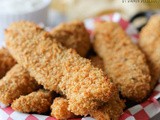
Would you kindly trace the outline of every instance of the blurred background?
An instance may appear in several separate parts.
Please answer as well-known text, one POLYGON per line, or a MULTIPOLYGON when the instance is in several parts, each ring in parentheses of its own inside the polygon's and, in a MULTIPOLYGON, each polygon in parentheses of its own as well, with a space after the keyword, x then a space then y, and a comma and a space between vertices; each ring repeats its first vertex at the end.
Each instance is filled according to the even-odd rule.
POLYGON ((52 0, 51 7, 52 10, 54 10, 62 15, 65 15, 67 20, 71 20, 78 19, 83 20, 90 17, 100 16, 101 15, 108 14, 116 12, 120 12, 125 19, 129 19, 137 13, 138 13, 142 11, 152 10, 156 10, 160 9, 160 2, 158 3, 122 3, 122 0, 52 0))
POLYGON ((52 0, 51 7, 51 8, 56 10, 66 15, 68 19, 72 20, 73 19, 84 19, 90 17, 97 16, 101 15, 115 12, 119 12, 123 14, 126 18, 133 16, 136 13, 142 11, 148 10, 159 9, 160 7, 160 3, 122 3, 122 0, 52 0))
MULTIPOLYGON (((87 18, 93 17, 97 17, 103 15, 111 14, 116 12, 121 13, 122 17, 127 20, 131 20, 137 13, 142 12, 150 11, 154 12, 159 13, 160 6, 160 2, 154 3, 153 2, 147 3, 126 3, 128 2, 124 3, 121 1, 129 1, 127 0, 0 0, 0 9, 1 7, 0 14, 0 40, 4 39, 4 30, 10 23, 21 20, 26 20, 33 21, 39 24, 50 27, 53 27, 62 22, 74 20, 83 20, 87 18)), ((139 24, 143 25, 146 20, 142 18, 135 22, 135 24, 139 25, 139 24)), ((145 12, 145 17, 153 13, 146 14, 145 12)))

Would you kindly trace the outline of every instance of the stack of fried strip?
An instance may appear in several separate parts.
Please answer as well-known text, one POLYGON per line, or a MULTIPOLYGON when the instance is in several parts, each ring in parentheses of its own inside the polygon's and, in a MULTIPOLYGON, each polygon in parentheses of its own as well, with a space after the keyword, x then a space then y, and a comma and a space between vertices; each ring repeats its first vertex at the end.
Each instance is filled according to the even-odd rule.
MULTIPOLYGON (((56 39, 48 33, 43 30, 36 25, 32 23, 26 22, 19 22, 13 24, 7 29, 6 34, 6 39, 7 47, 13 56, 18 62, 22 66, 29 71, 30 75, 34 77, 38 82, 38 83, 43 85, 46 89, 53 90, 66 96, 68 103, 68 109, 72 112, 77 115, 86 115, 90 113, 92 109, 97 109, 97 107, 107 102, 112 99, 113 94, 116 90, 114 85, 110 81, 110 80, 106 78, 102 71, 92 66, 89 60, 86 59, 79 56, 75 51, 71 49, 67 49, 59 44, 56 39)), ((118 93, 117 96, 118 98, 118 93)))
MULTIPOLYGON (((21 95, 26 95, 24 94, 32 92, 40 87, 39 86, 31 77, 30 77, 28 73, 24 68, 19 65, 17 65, 12 69, 10 68, 16 64, 16 62, 9 53, 7 49, 3 48, 1 49, 0 50, 0 76, 3 77, 6 72, 10 69, 11 69, 7 75, 3 78, 1 82, 0 82, 2 87, 1 88, 0 93, 1 91, 0 97, 0 101, 3 103, 8 104, 12 103, 13 100, 17 98, 21 95), (29 91, 27 88, 25 89, 24 90, 25 86, 30 87, 29 91), (35 87, 30 86, 32 83, 34 86, 35 87), (10 95, 13 93, 15 93, 14 95, 10 95), (2 91, 4 90, 5 92, 2 91), (15 92, 18 91, 20 92, 15 92), (5 79, 5 83, 4 81, 5 79), (32 88, 34 89, 31 89, 32 88)), ((81 22, 74 22, 72 23, 64 25, 66 29, 67 26, 73 26, 74 29, 68 30, 68 31, 63 28, 61 30, 65 35, 64 39, 59 42, 66 44, 71 40, 77 36, 78 33, 79 37, 79 41, 77 43, 76 41, 78 40, 74 39, 75 41, 73 46, 77 46, 77 50, 82 51, 81 44, 85 44, 83 43, 86 42, 89 44, 86 46, 90 46, 89 39, 89 35, 85 28, 84 29, 84 24, 81 22), (76 34, 73 34, 76 28, 79 28, 80 26, 81 30, 77 31, 76 34), (84 35, 85 33, 85 37, 84 35), (76 44, 78 45, 75 45, 76 44)), ((58 33, 55 31, 56 34, 53 35, 54 37, 63 36, 62 32, 58 32, 58 33)), ((88 49, 88 47, 85 51, 83 50, 86 53, 82 54, 84 55, 87 53, 88 49)), ((55 28, 56 29, 59 27, 55 28)))
POLYGON ((44 113, 48 111, 51 106, 52 113, 50 114, 58 119, 66 119, 74 117, 77 115, 90 115, 99 120, 111 120, 109 119, 117 120, 123 111, 124 103, 119 97, 118 91, 114 83, 116 84, 123 97, 138 102, 144 100, 155 85, 159 77, 160 68, 159 55, 159 35, 160 31, 158 30, 160 18, 160 16, 153 16, 145 28, 141 32, 139 45, 147 57, 153 80, 151 82, 149 69, 146 63, 145 55, 139 50, 137 46, 132 43, 130 39, 118 24, 111 22, 101 22, 96 24, 95 32, 94 49, 101 58, 97 57, 91 57, 91 61, 81 57, 86 55, 90 47, 89 36, 82 22, 74 22, 60 25, 54 29, 49 33, 40 28, 33 23, 27 22, 18 22, 11 25, 6 31, 6 41, 7 47, 14 59, 9 54, 6 49, 2 49, 0 52, 1 59, 2 61, 0 65, 2 71, 0 77, 4 76, 0 82, 0 101, 6 104, 12 103, 12 108, 22 112, 31 112, 44 113), (63 97, 56 98, 52 105, 53 97, 54 99, 53 91, 60 93, 63 97), (106 73, 113 82, 113 84, 105 75, 106 73), (42 86, 39 85, 43 85, 44 89, 37 90, 42 86), (7 74, 5 73, 13 66, 14 66, 7 74), (105 68, 103 74, 103 61, 105 68), (19 63, 16 65, 15 59, 19 63), (4 69, 4 65, 9 66, 4 69), (151 32, 149 31, 155 30, 155 32, 151 32))
POLYGON ((100 22, 96 24, 95 32, 94 47, 94 48, 98 55, 103 58, 104 62, 105 70, 106 73, 118 87, 123 97, 127 98, 134 101, 139 102, 146 98, 148 94, 149 94, 151 89, 150 86, 151 82, 149 69, 147 63, 146 64, 146 59, 143 53, 139 50, 137 46, 132 43, 130 39, 122 29, 117 23, 109 22, 100 22))
MULTIPOLYGON (((44 96, 47 92, 46 90, 45 93, 37 91, 38 92, 34 92, 35 96, 33 97, 36 99, 31 99, 30 95, 20 97, 21 95, 25 95, 34 91, 40 88, 40 87, 37 83, 28 73, 24 68, 19 65, 15 65, 2 80, 0 83, 2 87, 1 86, 0 93, 0 100, 3 104, 7 105, 13 102, 13 106, 12 104, 13 109, 23 112, 24 112, 26 108, 26 111, 31 112, 37 112, 41 111, 39 109, 40 107, 42 112, 43 111, 49 110, 49 108, 50 106, 43 109, 43 106, 47 105, 48 103, 41 98, 40 98, 44 93, 44 96), (43 101, 43 105, 41 101, 37 102, 40 104, 36 107, 35 100, 40 100, 42 99, 43 101), (23 105, 19 103, 22 101, 24 102, 23 105), (30 100, 28 103, 26 100, 26 99, 30 100), (27 107, 27 108, 25 107, 26 105, 27 107), (15 100, 14 102, 12 101, 15 100)), ((74 44, 70 47, 74 46, 72 47, 76 46, 77 50, 82 51, 84 56, 87 52, 89 48, 85 49, 85 50, 81 48, 82 46, 80 45, 85 43, 83 42, 87 42, 89 44, 85 46, 90 46, 90 42, 89 35, 85 28, 84 29, 84 24, 81 22, 72 22, 74 23, 64 24, 59 26, 65 26, 65 28, 61 27, 63 32, 58 32, 58 33, 55 31, 56 34, 53 35, 53 37, 59 38, 59 36, 63 36, 63 33, 65 33, 64 39, 59 42, 61 42, 67 45, 67 44, 71 39, 73 42, 73 38, 79 36, 79 40, 74 39, 74 44), (75 29, 66 30, 67 26, 71 26, 75 29), (74 33, 74 32, 76 28, 82 28, 79 30, 76 31, 78 32, 74 33)), ((4 71, 0 73, 6 73, 8 69, 12 67, 16 62, 15 61, 9 53, 7 49, 3 48, 0 51, 1 58, 0 59, 1 63, 0 68, 1 66, 1 72, 2 70, 4 71)), ((49 94, 51 98, 51 94, 47 93, 49 94)), ((4 77, 4 74, 0 74, 3 75, 4 77)), ((56 29, 59 27, 55 28, 56 29)))
MULTIPOLYGON (((32 112, 43 113, 49 110, 50 107, 48 103, 52 104, 47 100, 46 102, 43 98, 43 96, 47 96, 44 94, 48 94, 48 97, 53 98, 53 95, 48 92, 50 91, 40 92, 42 91, 32 92, 34 91, 40 88, 40 87, 37 83, 28 73, 24 68, 19 65, 15 65, 2 80, 0 83, 1 84, 0 95, 0 100, 3 104, 7 105, 13 102, 12 107, 12 108, 21 112, 32 112), (35 101, 37 101, 37 104, 35 104, 35 101), (28 93, 32 93, 28 95, 27 96, 28 93), (22 95, 26 95, 26 96, 20 96, 22 95), (44 108, 44 106, 49 106, 44 108), (34 99, 31 98, 34 96, 34 99), (23 102, 23 104, 20 103, 23 102), (14 102, 12 101, 15 100, 14 102)), ((86 42, 89 44, 86 46, 90 46, 89 40, 89 35, 85 28, 84 29, 84 24, 81 22, 72 22, 74 23, 64 24, 60 26, 65 26, 65 28, 61 27, 61 31, 66 34, 65 35, 64 39, 59 42, 61 42, 67 45, 68 42, 77 36, 79 36, 79 40, 78 42, 75 38, 74 41, 75 41, 73 45, 70 46, 72 47, 76 46, 77 50, 85 52, 86 55, 88 48, 82 51, 81 44, 85 44, 83 43, 86 42), (72 26, 74 29, 66 30, 64 29, 68 26, 72 26), (81 27, 79 28, 82 28, 75 33, 74 34, 75 29, 81 27)), ((0 54, 1 58, 0 59, 1 63, 0 68, 1 66, 1 76, 4 76, 4 72, 5 73, 16 63, 15 61, 9 53, 7 49, 3 48, 0 50, 0 54)), ((55 30, 55 34, 52 36, 55 37, 63 36, 62 32, 58 32, 58 34, 55 30)), ((56 29, 59 27, 55 28, 56 29)))
POLYGON ((39 89, 40 87, 36 81, 31 77, 30 78, 29 74, 24 68, 17 64, 18 65, 16 65, 12 68, 11 69, 9 72, 7 72, 6 76, 1 79, 0 82, 0 102, 1 102, 6 105, 8 105, 12 103, 13 101, 14 100, 18 98, 22 95, 26 95, 34 91, 39 89))

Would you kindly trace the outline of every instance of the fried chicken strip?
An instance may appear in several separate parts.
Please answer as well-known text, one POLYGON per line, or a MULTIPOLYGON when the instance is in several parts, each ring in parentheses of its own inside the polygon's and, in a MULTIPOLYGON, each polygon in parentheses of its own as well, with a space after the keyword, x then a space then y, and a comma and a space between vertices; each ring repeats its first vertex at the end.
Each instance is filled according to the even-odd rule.
POLYGON ((159 30, 160 26, 160 16, 158 15, 154 15, 156 16, 151 17, 147 25, 144 27, 140 33, 140 38, 139 45, 141 49, 145 54, 147 58, 151 73, 152 80, 151 84, 151 88, 153 89, 157 82, 160 77, 160 28, 159 30))
POLYGON ((12 69, 11 67, 11 70, 7 72, 6 76, 1 79, 0 82, 0 102, 4 103, 3 104, 7 105, 13 102, 13 100, 14 100, 20 97, 20 95, 25 95, 34 91, 38 89, 39 89, 40 86, 38 84, 33 78, 29 76, 28 72, 22 67, 20 65, 16 64, 12 69))
POLYGON ((96 24, 94 45, 94 48, 98 55, 103 58, 105 67, 105 71, 106 73, 113 81, 118 87, 123 97, 127 98, 134 101, 139 102, 146 98, 149 93, 151 90, 150 86, 151 82, 150 74, 149 69, 146 62, 146 59, 143 53, 139 50, 137 46, 132 43, 130 39, 123 30, 117 23, 109 22, 101 22, 96 24))
POLYGON ((57 42, 59 42, 63 45, 68 48, 72 48, 76 50, 79 55, 84 56, 82 57, 86 56, 87 53, 90 47, 90 39, 89 34, 86 29, 83 22, 77 21, 72 21, 74 22, 67 23, 63 23, 59 25, 52 30, 50 31, 52 32, 50 32, 53 37, 59 41, 57 42))
POLYGON ((9 53, 7 49, 3 48, 1 48, 0 51, 0 80, 4 75, 5 77, 5 75, 7 72, 8 71, 16 64, 16 62, 9 53))
POLYGON ((59 97, 55 98, 52 105, 51 106, 51 116, 55 117, 57 119, 64 120, 75 117, 75 115, 71 112, 68 110, 68 103, 67 99, 66 99, 62 97, 59 97))
POLYGON ((14 110, 21 112, 29 113, 33 113, 33 112, 41 114, 44 113, 48 112, 50 109, 50 107, 52 103, 54 95, 52 92, 45 90, 41 89, 37 91, 36 91, 24 96, 20 96, 18 99, 14 100, 11 106, 14 110))
POLYGON ((13 24, 7 29, 5 34, 6 36, 6 45, 10 52, 17 61, 20 64, 29 71, 30 75, 34 77, 38 82, 39 84, 43 85, 45 89, 51 90, 64 94, 67 98, 69 102, 68 109, 72 112, 77 115, 87 115, 92 109, 97 107, 103 103, 108 101, 112 95, 112 91, 114 91, 114 86, 101 70, 92 66, 89 60, 81 57, 72 49, 67 49, 59 43, 47 32, 46 32, 33 23, 27 22, 18 22, 13 24))

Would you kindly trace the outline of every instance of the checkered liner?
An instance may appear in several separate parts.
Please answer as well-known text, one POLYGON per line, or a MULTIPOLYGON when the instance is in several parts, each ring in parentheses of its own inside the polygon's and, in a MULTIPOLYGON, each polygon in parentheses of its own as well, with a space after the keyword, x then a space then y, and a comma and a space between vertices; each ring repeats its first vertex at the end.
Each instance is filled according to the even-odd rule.
MULTIPOLYGON (((140 104, 134 106, 126 110, 121 116, 119 120, 148 120, 148 119, 153 117, 158 113, 160 112, 160 105, 157 99, 160 98, 160 80, 158 84, 152 94, 146 101, 140 104)), ((109 21, 118 22, 122 27, 131 37, 133 41, 133 42, 137 43, 138 33, 134 28, 133 26, 123 19, 121 18, 120 14, 116 13, 112 15, 103 16, 96 18, 92 19, 88 19, 84 21, 86 26, 92 37, 92 32, 94 28, 94 22, 99 21, 109 21)), ((12 109, 11 107, 6 107, 8 108, 0 108, 0 120, 57 120, 53 118, 53 117, 41 115, 35 114, 30 114, 20 113, 13 110, 12 109)), ((93 118, 89 117, 84 117, 86 118, 70 119, 71 120, 94 120, 93 118)))

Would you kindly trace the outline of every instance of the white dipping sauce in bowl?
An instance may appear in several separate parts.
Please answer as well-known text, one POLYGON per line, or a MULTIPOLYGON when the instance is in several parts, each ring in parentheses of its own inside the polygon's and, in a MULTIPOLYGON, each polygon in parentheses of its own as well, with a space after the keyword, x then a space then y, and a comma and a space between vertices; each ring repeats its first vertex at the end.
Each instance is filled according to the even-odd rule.
POLYGON ((34 10, 41 9, 39 8, 43 7, 44 3, 44 0, 0 0, 0 5, 1 11, 0 9, 0 14, 21 14, 34 11, 34 10))
POLYGON ((49 3, 50 5, 51 0, 0 0, 0 43, 4 38, 4 31, 8 26, 10 24, 13 22, 18 21, 25 20, 32 21, 38 24, 41 23, 46 24, 47 22, 47 18, 49 3))

